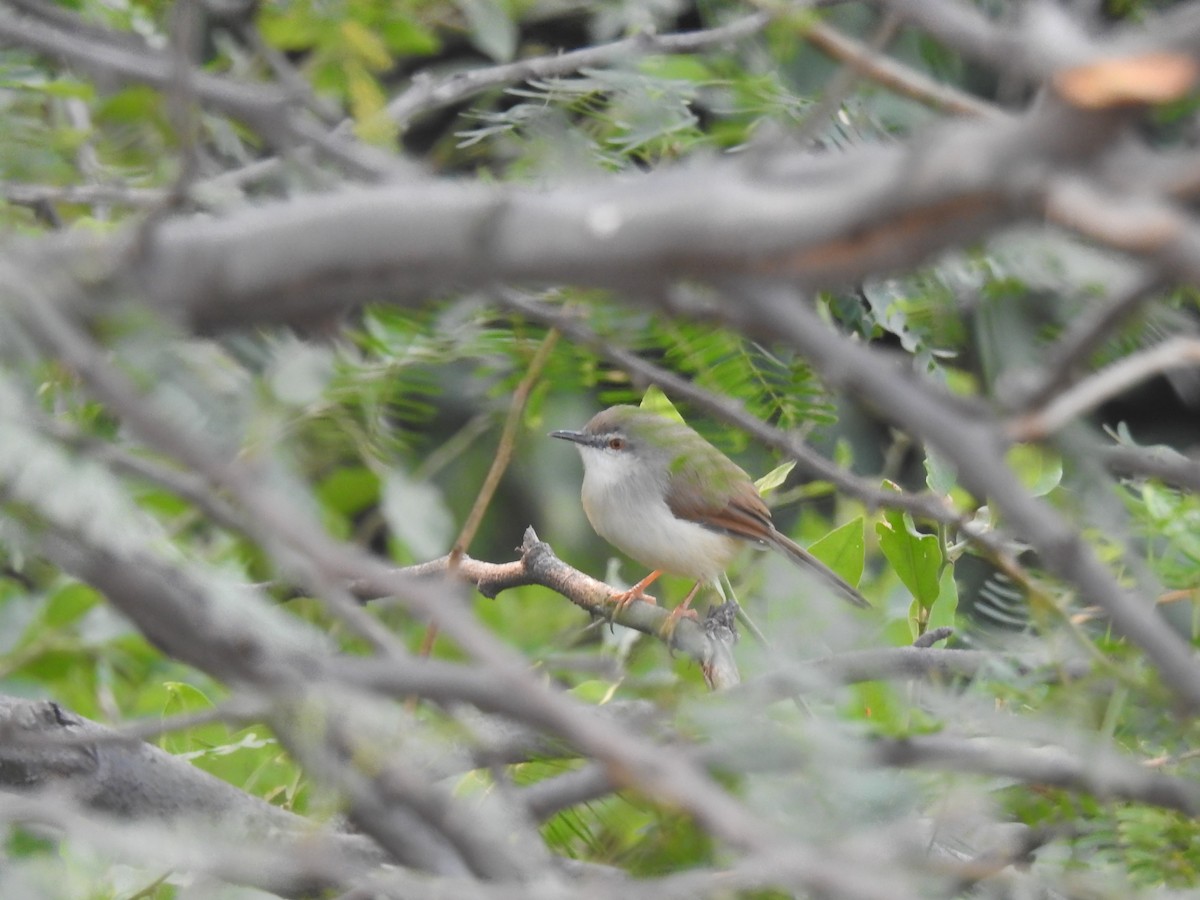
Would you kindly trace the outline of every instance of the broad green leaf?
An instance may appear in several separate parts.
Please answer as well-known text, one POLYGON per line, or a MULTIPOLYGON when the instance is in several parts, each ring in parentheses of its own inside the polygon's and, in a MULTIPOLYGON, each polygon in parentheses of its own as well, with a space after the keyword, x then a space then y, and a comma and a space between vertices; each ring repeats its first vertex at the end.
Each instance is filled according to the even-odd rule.
POLYGON ((765 495, 783 484, 795 465, 795 461, 787 461, 772 470, 754 482, 756 488, 760 495, 765 495))
POLYGON ((905 586, 922 607, 929 609, 937 599, 939 572, 943 560, 937 536, 923 534, 918 531, 908 514, 894 510, 887 510, 880 521, 876 523, 876 531, 880 541, 880 548, 905 586))
POLYGON ((322 505, 344 515, 355 515, 377 501, 380 494, 380 479, 373 471, 365 467, 339 467, 317 487, 317 495, 322 505))
POLYGON ((384 113, 387 98, 375 77, 360 63, 352 61, 346 64, 345 73, 352 114, 355 120, 355 132, 364 141, 380 145, 388 143, 397 133, 397 125, 384 113))
POLYGON ((573 687, 569 692, 577 698, 590 705, 603 705, 611 699, 620 683, 593 679, 584 681, 573 687))
POLYGON ((859 516, 830 532, 808 547, 809 551, 852 586, 857 586, 861 579, 865 563, 865 525, 864 518, 859 516))
POLYGON ((355 120, 361 122, 381 111, 386 103, 386 96, 375 78, 360 63, 352 62, 345 65, 345 74, 347 81, 347 87, 355 120))
POLYGON ((888 620, 884 627, 882 634, 884 646, 910 646, 917 635, 915 634, 912 623, 908 615, 903 618, 895 618, 888 620))
POLYGON ((408 56, 433 54, 440 49, 441 43, 436 34, 414 22, 400 17, 382 24, 378 30, 379 34, 393 53, 408 56))
POLYGON ((97 119, 113 122, 136 125, 155 118, 161 110, 162 97, 149 87, 136 86, 124 89, 108 97, 100 103, 97 113, 97 119))
POLYGON ((948 565, 943 569, 940 581, 938 598, 931 608, 925 630, 931 630, 943 627, 956 627, 956 617, 958 601, 957 585, 954 579, 954 565, 948 565))
POLYGON ((264 37, 272 46, 282 50, 295 50, 306 49, 317 43, 324 34, 324 23, 319 18, 307 15, 300 9, 293 9, 286 15, 273 4, 267 4, 258 23, 264 37))
POLYGON ((51 628, 59 628, 76 621, 102 599, 95 589, 87 585, 72 582, 67 584, 50 596, 42 617, 45 625, 51 628))
POLYGON ((906 620, 908 627, 910 640, 915 640, 926 631, 926 622, 929 611, 921 605, 915 598, 910 604, 907 615, 906 620))
POLYGON ((933 450, 926 449, 925 460, 926 482, 931 491, 942 496, 949 495, 957 485, 956 479, 957 473, 954 466, 933 450))
POLYGON ((164 681, 162 685, 165 695, 162 715, 172 715, 202 709, 207 709, 213 706, 213 700, 205 692, 195 685, 188 682, 174 680, 164 681))
POLYGON ((1020 444, 1012 447, 1006 457, 1008 463, 1026 488, 1035 496, 1042 496, 1048 493, 1061 483, 1063 472, 1061 457, 1052 451, 1036 445, 1028 444, 1020 444))
POLYGON ((853 685, 851 691, 853 699, 850 714, 855 718, 866 720, 882 733, 895 735, 903 732, 902 720, 903 716, 902 705, 898 700, 893 686, 887 682, 877 681, 869 681, 853 685))
POLYGON ((347 46, 358 60, 372 70, 379 71, 389 68, 392 64, 392 57, 383 41, 359 22, 349 19, 340 23, 340 33, 347 46))
POLYGON ((662 391, 654 385, 646 390, 639 407, 666 417, 672 418, 681 423, 686 424, 682 416, 662 391))

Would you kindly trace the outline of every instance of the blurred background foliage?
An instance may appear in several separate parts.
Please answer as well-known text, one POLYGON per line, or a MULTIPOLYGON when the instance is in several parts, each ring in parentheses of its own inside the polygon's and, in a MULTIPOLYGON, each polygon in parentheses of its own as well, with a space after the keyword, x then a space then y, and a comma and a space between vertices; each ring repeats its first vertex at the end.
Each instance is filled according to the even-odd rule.
MULTIPOLYGON (((748 154, 811 123, 811 144, 826 151, 905 136, 934 117, 922 106, 860 81, 828 119, 808 122, 836 67, 803 40, 804 17, 780 17, 760 37, 692 54, 632 57, 621 64, 499 89, 396 126, 384 109, 414 79, 609 40, 650 28, 663 32, 720 24, 747 7, 722 0, 593 3, 465 0, 270 0, 207 17, 199 53, 204 69, 250 80, 272 77, 271 52, 302 76, 319 104, 349 119, 359 139, 416 159, 432 173, 545 185, 716 154, 748 154)), ((434 298, 421 309, 373 307, 312 333, 243 333, 216 340, 189 338, 134 315, 105 322, 105 339, 146 388, 241 453, 272 461, 277 477, 312 499, 330 532, 405 564, 448 552, 490 466, 512 394, 548 333, 483 294, 434 298)), ((964 647, 1030 640, 1081 643, 1108 661, 1086 682, 1050 686, 1004 672, 959 686, 971 703, 1045 712, 1195 777, 1196 725, 1176 720, 1149 667, 1094 619, 1072 616, 1054 583, 1015 584, 945 530, 893 511, 873 510, 795 474, 771 495, 781 526, 807 545, 846 525, 861 529, 862 590, 878 609, 866 636, 820 626, 828 614, 807 609, 785 564, 749 560, 731 574, 746 608, 805 657, 852 645, 907 644, 924 628, 953 624, 964 647), (1117 685, 1098 695, 1095 680, 1117 685)), ((256 135, 214 112, 201 112, 194 144, 182 146, 160 93, 100 81, 9 47, 0 52, 0 179, 5 185, 108 186, 126 202, 2 201, 0 219, 8 234, 114 229, 147 214, 136 190, 170 188, 186 149, 199 165, 184 211, 208 214, 337 185, 341 176, 296 157, 256 180, 230 176, 268 154, 256 135)), ((904 354, 963 398, 1003 407, 1005 381, 1019 375, 1109 281, 1106 255, 1053 232, 1029 231, 943 257, 927 268, 816 299, 831 325, 904 354)), ((541 298, 583 316, 598 335, 794 431, 853 472, 951 497, 967 515, 987 516, 934 458, 881 424, 861 398, 831 396, 802 358, 715 327, 627 309, 592 291, 559 289, 541 298)), ((0 590, 0 690, 51 698, 102 722, 207 709, 227 695, 223 686, 162 656, 88 588, 26 554, 19 540, 5 544, 0 590)), ((549 429, 578 427, 602 406, 639 401, 646 386, 588 347, 561 340, 548 355, 523 412, 515 455, 469 552, 480 560, 509 561, 529 524, 576 568, 628 584, 643 574, 593 536, 578 504, 579 462, 570 448, 545 438, 549 429)), ((615 634, 543 588, 527 587, 474 603, 479 617, 551 677, 590 701, 643 696, 685 710, 705 691, 696 665, 619 629, 615 634)), ((998 783, 987 787, 994 803, 1020 822, 1069 828, 1063 865, 1106 866, 1122 884, 1186 886, 1200 876, 1200 831, 1190 819, 1162 810, 998 783)), ((1138 479, 1097 493, 1091 472, 1051 449, 1020 449, 1012 463, 1030 487, 1095 524, 1090 537, 1115 562, 1124 537, 1144 546, 1165 589, 1194 593, 1200 557, 1200 500, 1162 484, 1138 479)), ((552 847, 568 855, 654 873, 711 858, 709 841, 676 816, 624 796, 561 812, 544 827, 552 847)), ((186 557, 234 579, 269 583, 279 602, 356 648, 314 600, 293 595, 250 540, 215 523, 193 504, 150 482, 123 475, 113 481, 186 557)), ((160 744, 237 785, 302 812, 323 807, 266 729, 204 725, 162 737, 160 744)), ((68 436, 74 452, 46 461, 53 474, 81 465, 94 441, 144 453, 65 371, 30 360, 17 333, 7 331, 3 381, 68 436)), ((1167 443, 1184 450, 1200 442, 1193 386, 1161 379, 1097 417, 1128 443, 1167 443)), ((938 729, 946 721, 915 692, 864 684, 838 714, 862 730, 898 735, 938 729)), ((1005 85, 924 36, 902 30, 889 51, 912 67, 991 99, 1010 101, 1005 85)), ((86 20, 167 44, 172 6, 165 0, 63 1, 86 20)), ((1197 323, 1197 293, 1179 289, 1095 354, 1095 364, 1197 323)), ((781 461, 733 430, 680 405, 685 418, 757 477, 781 461)), ((860 36, 875 26, 868 11, 849 3, 820 15, 860 36)), ((1161 140, 1183 140, 1191 107, 1160 111, 1161 140)), ((397 610, 379 613, 416 650, 424 631, 397 610)), ((35 500, 6 500, 7 532, 37 511, 35 500)), ((518 781, 534 781, 572 765, 552 760, 520 767, 518 781)), ((93 871, 95 897, 121 895, 112 876, 93 871)), ((1176 625, 1196 639, 1191 603, 1178 603, 1176 625)), ((10 854, 37 859, 45 844, 13 841, 10 854)), ((1109 4, 1112 16, 1138 16, 1141 3, 1109 4)), ((678 602, 686 585, 665 578, 664 600, 678 602)))

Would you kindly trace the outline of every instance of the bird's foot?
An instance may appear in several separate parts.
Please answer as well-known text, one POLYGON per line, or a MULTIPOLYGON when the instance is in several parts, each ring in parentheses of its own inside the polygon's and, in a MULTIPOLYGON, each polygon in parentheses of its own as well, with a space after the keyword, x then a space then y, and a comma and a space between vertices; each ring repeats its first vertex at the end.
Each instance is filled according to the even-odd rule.
POLYGON ((657 601, 655 597, 646 593, 636 585, 635 587, 628 590, 613 594, 610 598, 614 605, 614 613, 619 613, 635 601, 640 601, 649 603, 653 605, 657 605, 657 601))
POLYGON ((675 631, 681 618, 686 617, 698 622, 699 617, 695 610, 691 609, 691 603, 698 593, 703 583, 702 581, 697 581, 685 598, 678 606, 673 609, 667 619, 659 629, 659 633, 666 643, 669 653, 673 656, 673 643, 675 631))
POLYGON ((641 601, 657 605, 656 598, 645 593, 645 589, 663 573, 657 570, 652 572, 632 587, 625 591, 614 593, 610 598, 614 605, 612 611, 613 618, 635 601, 641 601))
POLYGON ((673 655, 675 632, 681 619, 686 618, 699 622, 699 614, 685 602, 674 608, 659 630, 659 634, 665 642, 669 652, 673 655))

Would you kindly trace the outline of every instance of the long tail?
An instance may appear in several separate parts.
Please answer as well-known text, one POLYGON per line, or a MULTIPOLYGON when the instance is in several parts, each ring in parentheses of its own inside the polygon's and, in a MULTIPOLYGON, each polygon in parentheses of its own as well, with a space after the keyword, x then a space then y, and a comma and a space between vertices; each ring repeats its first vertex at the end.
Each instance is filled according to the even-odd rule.
POLYGON ((767 542, 800 567, 810 569, 819 575, 834 588, 844 599, 861 608, 870 608, 870 604, 857 590, 809 552, 781 533, 773 529, 771 539, 767 542))

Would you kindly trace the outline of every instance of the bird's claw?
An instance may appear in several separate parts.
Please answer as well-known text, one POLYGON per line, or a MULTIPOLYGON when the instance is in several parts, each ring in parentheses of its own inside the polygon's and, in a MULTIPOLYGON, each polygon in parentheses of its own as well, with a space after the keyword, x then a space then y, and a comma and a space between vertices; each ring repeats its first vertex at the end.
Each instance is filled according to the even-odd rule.
POLYGON ((687 604, 681 604, 673 609, 659 630, 659 634, 666 644, 669 654, 674 655, 674 635, 681 618, 687 618, 699 622, 699 614, 687 604))
POLYGON ((636 601, 646 602, 652 605, 657 605, 656 598, 647 593, 638 585, 628 590, 614 593, 609 598, 613 605, 609 611, 608 619, 611 630, 617 616, 622 612, 632 603, 636 601))
POLYGON ((646 602, 652 605, 657 605, 656 598, 646 593, 639 587, 635 586, 635 588, 613 594, 610 598, 614 605, 613 610, 614 615, 622 611, 635 601, 639 601, 646 602))

